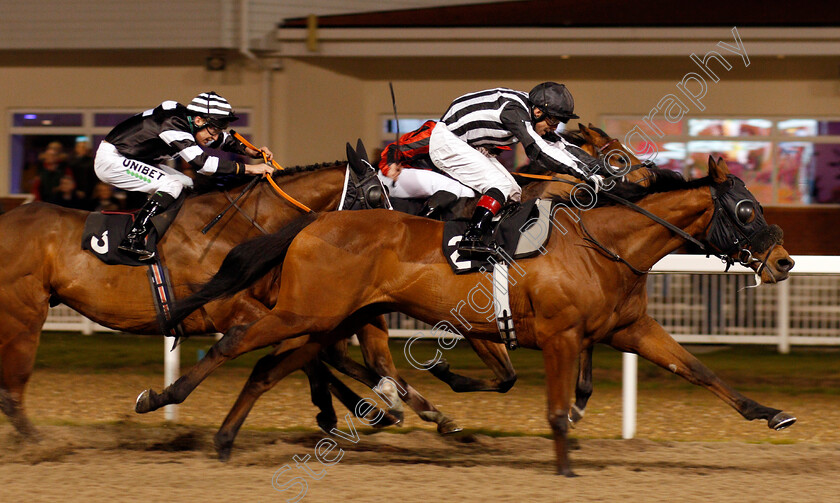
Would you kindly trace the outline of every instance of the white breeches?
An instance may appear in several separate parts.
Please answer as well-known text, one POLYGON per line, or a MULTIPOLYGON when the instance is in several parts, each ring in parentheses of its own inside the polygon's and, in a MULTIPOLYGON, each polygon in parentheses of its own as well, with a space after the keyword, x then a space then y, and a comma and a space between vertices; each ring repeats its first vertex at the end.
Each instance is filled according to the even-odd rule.
POLYGON ((508 200, 520 201, 521 189, 506 168, 495 158, 486 156, 450 132, 443 122, 439 122, 433 130, 430 139, 430 156, 433 163, 440 169, 465 185, 483 194, 492 188, 499 189, 508 200))
POLYGON ((395 182, 380 172, 377 173, 382 183, 388 188, 390 197, 405 198, 429 198, 435 193, 442 190, 452 193, 459 197, 475 197, 475 193, 472 189, 444 175, 429 170, 410 168, 404 168, 395 182))
POLYGON ((94 167, 97 177, 101 180, 123 190, 140 192, 151 194, 160 191, 168 194, 177 199, 184 186, 192 187, 193 183, 192 179, 171 167, 164 165, 153 166, 139 161, 127 158, 120 154, 113 145, 103 141, 97 150, 94 167))

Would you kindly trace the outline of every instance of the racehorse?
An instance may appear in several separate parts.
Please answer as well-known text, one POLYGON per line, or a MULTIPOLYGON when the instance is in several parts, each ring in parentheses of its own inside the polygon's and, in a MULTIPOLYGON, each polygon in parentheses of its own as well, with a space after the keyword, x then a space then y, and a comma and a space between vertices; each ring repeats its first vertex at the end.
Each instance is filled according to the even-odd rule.
MULTIPOLYGON (((610 193, 595 194, 580 184, 578 194, 554 200, 553 219, 567 232, 554 232, 541 255, 516 262, 519 274, 509 290, 515 326, 521 346, 543 350, 548 390, 548 420, 554 434, 558 473, 573 477, 567 447, 568 420, 575 361, 582 350, 597 342, 637 354, 713 392, 748 420, 764 419, 773 430, 788 427, 797 420, 786 412, 761 405, 734 390, 683 348, 646 312, 646 273, 660 259, 689 241, 724 259, 748 264, 765 283, 786 280, 794 263, 781 244, 782 230, 765 222, 760 205, 737 177, 730 174, 724 160, 709 160, 709 176, 693 181, 667 170, 650 169, 647 184, 617 183, 610 193), (565 211, 573 204, 578 205, 579 212, 565 211)), ((192 369, 160 393, 144 391, 143 412, 181 401, 221 363, 246 352, 284 341, 298 346, 265 376, 265 381, 254 393, 241 395, 216 436, 232 440, 259 394, 315 356, 323 345, 328 345, 376 313, 399 311, 429 323, 445 322, 466 327, 465 337, 499 341, 495 320, 487 318, 488 305, 469 302, 454 317, 451 308, 476 297, 476 289, 485 279, 467 275, 453 275, 441 250, 442 224, 385 210, 342 212, 303 216, 279 232, 241 244, 231 251, 214 277, 194 294, 174 303, 171 320, 191 326, 203 323, 200 314, 189 314, 211 300, 235 294, 263 277, 268 266, 281 266, 272 271, 279 298, 272 311, 255 323, 231 328, 192 369)))
MULTIPOLYGON (((146 268, 105 264, 81 248, 82 232, 88 212, 42 203, 33 203, 16 208, 0 217, 0 235, 16 238, 2 240, 0 250, 6 258, 0 277, 0 314, 5 323, 0 335, 0 407, 23 438, 38 440, 38 435, 23 409, 25 386, 32 372, 42 327, 50 305, 63 303, 96 322, 113 329, 140 334, 159 334, 160 330, 146 268)), ((259 183, 236 203, 236 211, 229 211, 208 234, 197 232, 233 200, 226 192, 213 191, 187 198, 179 214, 157 246, 169 271, 176 296, 189 294, 191 285, 200 284, 217 269, 224 256, 233 246, 270 230, 276 230, 301 214, 300 210, 281 197, 265 183, 259 183)), ((346 162, 287 169, 274 175, 290 195, 316 211, 332 211, 338 206, 344 184, 346 162)), ((273 306, 271 281, 256 284, 248 291, 203 310, 200 323, 193 326, 186 334, 212 333, 258 319, 273 306)), ((304 369, 319 380, 312 385, 313 401, 323 409, 317 420, 328 428, 335 417, 326 383, 352 410, 358 397, 328 373, 325 367, 314 362, 304 369)), ((379 381, 379 375, 332 351, 325 355, 338 368, 372 387, 379 381)), ((365 340, 388 340, 384 318, 374 318, 361 331, 372 334, 365 340)), ((432 405, 409 387, 409 403, 423 411, 437 412, 432 405)), ((388 354, 378 360, 379 367, 394 367, 388 354)), ((442 424, 446 416, 435 416, 442 424)), ((391 424, 399 419, 389 415, 391 424)))

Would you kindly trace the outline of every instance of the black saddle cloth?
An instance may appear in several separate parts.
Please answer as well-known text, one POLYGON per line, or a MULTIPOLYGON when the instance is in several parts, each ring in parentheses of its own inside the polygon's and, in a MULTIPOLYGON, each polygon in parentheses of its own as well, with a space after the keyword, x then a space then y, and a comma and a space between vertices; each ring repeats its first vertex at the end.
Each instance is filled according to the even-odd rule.
MULTIPOLYGON (((545 231, 537 234, 536 238, 529 235, 524 239, 540 241, 520 244, 526 231, 538 220, 546 216, 544 211, 539 204, 540 200, 531 200, 523 203, 511 211, 503 211, 501 218, 495 225, 493 233, 494 241, 504 252, 504 257, 510 259, 527 258, 539 254, 539 247, 548 239, 551 225, 544 226, 545 231)), ((444 227, 442 249, 452 270, 457 274, 463 274, 479 270, 482 266, 488 271, 493 271, 492 262, 470 260, 461 258, 457 251, 457 247, 468 225, 468 220, 462 219, 446 222, 444 227)), ((501 258, 496 261, 501 262, 501 258)))
MULTIPOLYGON (((119 212, 91 212, 85 222, 81 245, 83 250, 89 251, 103 262, 110 265, 149 266, 149 262, 142 262, 118 249, 118 246, 128 232, 134 220, 135 213, 119 212)), ((146 247, 150 250, 156 250, 157 243, 174 220, 182 205, 185 198, 183 194, 170 208, 151 219, 153 227, 148 236, 146 247)))

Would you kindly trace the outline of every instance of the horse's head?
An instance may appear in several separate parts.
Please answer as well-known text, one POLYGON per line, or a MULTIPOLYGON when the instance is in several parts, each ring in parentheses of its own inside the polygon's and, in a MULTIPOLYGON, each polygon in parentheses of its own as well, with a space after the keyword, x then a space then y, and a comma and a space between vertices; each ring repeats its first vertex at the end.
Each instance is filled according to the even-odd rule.
POLYGON ((710 247, 727 258, 730 264, 736 261, 754 270, 763 282, 777 282, 786 279, 794 265, 794 261, 782 246, 783 238, 782 229, 777 225, 768 225, 764 217, 762 207, 740 179, 730 173, 726 163, 721 157, 716 161, 710 155, 709 164, 709 175, 713 181, 711 192, 714 205, 714 214, 708 227, 705 240, 710 247))
POLYGON ((376 174, 376 170, 369 162, 364 145, 358 140, 356 150, 347 142, 346 149, 348 164, 347 179, 345 183, 345 199, 338 208, 342 210, 384 208, 390 208, 390 203, 385 189, 376 174))
POLYGON ((602 159, 603 163, 609 165, 615 173, 625 173, 625 180, 646 185, 647 178, 649 173, 644 169, 638 169, 648 166, 645 162, 640 160, 633 151, 627 148, 616 138, 611 137, 604 131, 590 123, 586 126, 579 122, 578 126, 580 135, 585 141, 583 148, 588 148, 592 150, 591 155, 602 159))

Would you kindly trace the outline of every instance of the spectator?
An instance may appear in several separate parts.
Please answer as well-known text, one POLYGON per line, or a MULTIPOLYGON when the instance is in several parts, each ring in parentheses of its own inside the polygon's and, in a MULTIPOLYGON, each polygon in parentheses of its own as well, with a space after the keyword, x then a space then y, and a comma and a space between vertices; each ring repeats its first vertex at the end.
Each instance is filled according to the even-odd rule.
POLYGON ((92 197, 89 202, 89 207, 91 211, 120 211, 124 209, 121 200, 115 197, 113 187, 107 183, 99 182, 94 187, 92 197))
POLYGON ((60 177, 58 185, 54 194, 45 201, 64 207, 78 209, 86 209, 88 205, 82 192, 76 189, 76 184, 72 175, 66 174, 60 177))
POLYGON ((59 184, 62 176, 66 175, 67 167, 65 161, 67 156, 63 151, 63 146, 59 141, 54 141, 49 144, 45 150, 39 156, 39 164, 36 178, 33 184, 32 190, 36 200, 49 201, 57 195, 59 184))
POLYGON ((93 200, 93 190, 98 181, 94 171, 94 158, 90 142, 86 140, 77 141, 75 147, 75 157, 67 164, 76 182, 77 189, 83 193, 85 198, 93 200))

